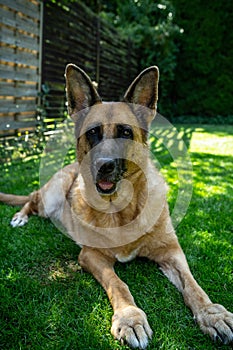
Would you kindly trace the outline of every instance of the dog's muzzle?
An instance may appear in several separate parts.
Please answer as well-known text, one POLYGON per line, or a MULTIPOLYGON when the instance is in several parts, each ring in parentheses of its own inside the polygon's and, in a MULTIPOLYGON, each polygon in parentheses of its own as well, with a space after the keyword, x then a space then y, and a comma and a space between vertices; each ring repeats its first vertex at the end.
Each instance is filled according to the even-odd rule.
POLYGON ((118 158, 114 159, 110 158, 97 158, 94 162, 94 168, 96 187, 99 193, 103 195, 108 195, 112 194, 116 191, 117 185, 117 184, 122 178, 123 174, 125 170, 124 161, 124 159, 118 158))

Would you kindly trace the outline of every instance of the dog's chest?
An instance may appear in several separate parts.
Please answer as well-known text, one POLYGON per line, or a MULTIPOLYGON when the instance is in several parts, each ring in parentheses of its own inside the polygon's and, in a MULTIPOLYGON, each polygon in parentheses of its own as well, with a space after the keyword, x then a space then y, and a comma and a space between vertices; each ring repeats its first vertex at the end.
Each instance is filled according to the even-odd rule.
POLYGON ((115 257, 119 262, 124 263, 128 262, 134 259, 138 254, 140 248, 137 248, 133 250, 127 253, 128 252, 123 252, 125 251, 115 254, 115 257))

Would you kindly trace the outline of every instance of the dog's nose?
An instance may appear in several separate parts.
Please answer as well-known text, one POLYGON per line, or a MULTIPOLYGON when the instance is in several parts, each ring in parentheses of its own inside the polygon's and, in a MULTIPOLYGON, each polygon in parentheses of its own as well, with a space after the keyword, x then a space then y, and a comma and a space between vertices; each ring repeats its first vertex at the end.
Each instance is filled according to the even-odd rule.
POLYGON ((95 165, 97 170, 102 173, 109 174, 113 172, 115 170, 116 166, 116 160, 111 158, 97 158, 95 161, 95 165))

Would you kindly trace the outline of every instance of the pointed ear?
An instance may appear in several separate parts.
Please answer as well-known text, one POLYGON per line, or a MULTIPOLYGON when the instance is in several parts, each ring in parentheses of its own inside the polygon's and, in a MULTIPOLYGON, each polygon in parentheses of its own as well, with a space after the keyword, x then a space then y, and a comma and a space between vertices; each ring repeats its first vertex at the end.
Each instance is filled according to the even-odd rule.
POLYGON ((151 109, 155 111, 157 103, 158 95, 158 91, 159 71, 156 66, 151 66, 140 73, 137 77, 132 83, 126 92, 124 98, 124 102, 140 105, 144 106, 151 109))
POLYGON ((96 103, 100 103, 101 99, 87 74, 80 68, 73 64, 68 64, 65 71, 66 83, 66 90, 68 105, 68 112, 70 116, 78 112, 83 109, 91 106, 96 103))

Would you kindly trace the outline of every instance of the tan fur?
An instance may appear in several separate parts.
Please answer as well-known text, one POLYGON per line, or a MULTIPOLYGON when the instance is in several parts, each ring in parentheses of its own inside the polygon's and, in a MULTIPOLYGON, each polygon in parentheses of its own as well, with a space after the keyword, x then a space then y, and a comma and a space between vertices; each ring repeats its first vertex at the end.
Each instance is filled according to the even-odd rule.
MULTIPOLYGON (((46 185, 29 196, 20 197, 0 193, 0 201, 4 201, 9 204, 25 204, 21 211, 15 215, 12 221, 13 226, 22 225, 27 222, 28 215, 36 213, 59 221, 76 243, 83 245, 79 258, 80 265, 97 279, 106 291, 114 311, 111 332, 115 338, 128 343, 131 347, 145 349, 152 334, 145 313, 137 307, 127 285, 121 281, 114 271, 114 264, 117 260, 123 262, 129 261, 137 256, 146 257, 158 263, 161 269, 182 294, 185 302, 191 309, 203 332, 209 334, 214 340, 219 339, 226 343, 233 341, 233 315, 220 305, 212 303, 207 295, 196 282, 190 271, 184 254, 180 246, 172 225, 166 200, 166 186, 162 178, 149 159, 147 152, 140 148, 135 152, 134 147, 128 147, 127 171, 124 176, 131 183, 133 191, 131 201, 127 202, 130 192, 130 187, 124 187, 120 197, 119 192, 103 197, 99 196, 93 197, 92 184, 87 180, 90 169, 83 173, 82 162, 88 154, 90 147, 83 133, 95 123, 101 121, 104 125, 103 135, 107 140, 114 138, 115 128, 113 123, 125 123, 133 127, 135 141, 144 146, 146 142, 146 134, 142 128, 148 128, 156 109, 158 85, 158 71, 156 67, 152 67, 140 74, 130 86, 125 95, 124 102, 116 102, 101 104, 101 100, 90 80, 82 70, 73 65, 68 65, 66 72, 68 108, 70 114, 76 122, 78 157, 79 162, 68 166, 56 173, 46 185), (134 236, 134 228, 143 231, 138 237, 134 236), (147 203, 149 203, 144 214, 140 215, 147 203), (110 235, 111 229, 115 230, 115 235, 110 235), (152 227, 147 225, 154 219, 152 227), (90 234, 93 242, 89 245, 90 234), (148 108, 144 112, 142 106, 148 108), (90 109, 83 111, 86 106, 90 109), (130 224, 135 221, 134 226, 130 224)), ((114 152, 114 148, 102 144, 102 152, 114 152)))
POLYGON ((8 194, 7 194, 0 192, 0 202, 3 202, 9 205, 18 205, 20 206, 26 204, 29 200, 29 196, 19 196, 8 194))

